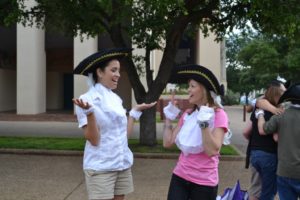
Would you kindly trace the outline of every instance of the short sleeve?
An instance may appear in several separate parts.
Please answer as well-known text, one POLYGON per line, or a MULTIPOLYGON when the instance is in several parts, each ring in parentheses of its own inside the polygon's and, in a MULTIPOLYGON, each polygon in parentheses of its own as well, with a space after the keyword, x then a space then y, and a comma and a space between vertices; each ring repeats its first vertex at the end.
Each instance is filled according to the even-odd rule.
POLYGON ((81 128, 86 125, 87 125, 87 117, 84 113, 82 108, 76 105, 75 108, 75 110, 78 122, 78 127, 81 128))
MULTIPOLYGON (((76 105, 75 106, 75 112, 77 117, 78 123, 78 127, 81 128, 86 125, 87 125, 87 117, 82 108, 76 105)), ((81 99, 85 102, 89 102, 91 105, 91 102, 89 96, 86 94, 79 96, 79 99, 81 99)))
POLYGON ((273 115, 270 119, 269 121, 266 121, 263 127, 265 133, 268 134, 272 134, 278 132, 279 126, 278 128, 279 122, 279 118, 280 120, 281 115, 273 115))
POLYGON ((215 128, 223 128, 225 133, 228 131, 228 117, 226 113, 223 109, 217 109, 215 113, 215 120, 214 124, 215 128))

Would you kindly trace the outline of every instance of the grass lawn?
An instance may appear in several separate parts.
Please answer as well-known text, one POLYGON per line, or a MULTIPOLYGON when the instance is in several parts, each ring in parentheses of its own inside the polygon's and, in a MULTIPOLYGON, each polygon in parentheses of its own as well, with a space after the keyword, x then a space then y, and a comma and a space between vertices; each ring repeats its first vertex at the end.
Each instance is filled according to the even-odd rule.
MULTIPOLYGON (((61 150, 76 150, 81 151, 84 149, 85 139, 81 138, 61 138, 39 137, 0 137, 0 148, 26 149, 61 150)), ((132 151, 138 153, 177 153, 181 152, 175 146, 170 149, 166 149, 162 147, 162 142, 163 141, 159 140, 157 145, 153 147, 145 146, 139 144, 139 140, 135 139, 129 139, 129 146, 132 151)), ((221 150, 221 155, 239 155, 230 145, 228 146, 223 146, 221 150)))

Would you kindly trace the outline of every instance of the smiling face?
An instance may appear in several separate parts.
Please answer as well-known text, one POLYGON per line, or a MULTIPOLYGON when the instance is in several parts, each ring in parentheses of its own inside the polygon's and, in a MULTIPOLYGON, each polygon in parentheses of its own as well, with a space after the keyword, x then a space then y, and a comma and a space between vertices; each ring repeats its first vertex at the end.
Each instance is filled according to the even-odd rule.
POLYGON ((203 105, 207 103, 207 94, 206 90, 204 86, 198 82, 192 79, 188 81, 188 95, 189 95, 188 99, 190 104, 193 104, 198 106, 203 105))
POLYGON ((118 60, 114 59, 114 60, 109 61, 107 65, 103 69, 99 68, 97 70, 98 82, 105 86, 106 87, 113 90, 117 88, 119 77, 120 79, 120 63, 118 60))

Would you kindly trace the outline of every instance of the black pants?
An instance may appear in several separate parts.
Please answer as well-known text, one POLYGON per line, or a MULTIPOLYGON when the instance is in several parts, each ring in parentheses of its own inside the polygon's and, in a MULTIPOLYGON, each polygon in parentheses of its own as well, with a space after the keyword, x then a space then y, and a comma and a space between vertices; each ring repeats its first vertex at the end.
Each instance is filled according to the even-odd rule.
POLYGON ((172 176, 168 194, 168 200, 215 200, 217 195, 218 185, 216 186, 209 186, 199 185, 186 180, 174 174, 172 176))

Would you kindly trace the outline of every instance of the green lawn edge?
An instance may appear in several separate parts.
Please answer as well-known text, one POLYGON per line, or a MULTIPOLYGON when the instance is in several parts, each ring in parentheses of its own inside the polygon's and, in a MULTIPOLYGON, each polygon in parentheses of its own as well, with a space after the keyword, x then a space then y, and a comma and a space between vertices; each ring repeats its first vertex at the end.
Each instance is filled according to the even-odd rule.
MULTIPOLYGON (((52 150, 66 150, 83 151, 85 143, 85 138, 74 138, 40 137, 18 137, 0 136, 0 149, 29 149, 52 150)), ((139 139, 129 139, 128 144, 129 142, 129 148, 135 153, 178 153, 180 152, 176 146, 169 149, 163 148, 161 139, 159 140, 157 145, 151 147, 139 144, 139 139)), ((233 147, 229 145, 225 146, 223 145, 221 149, 221 155, 239 155, 237 151, 233 147)))

